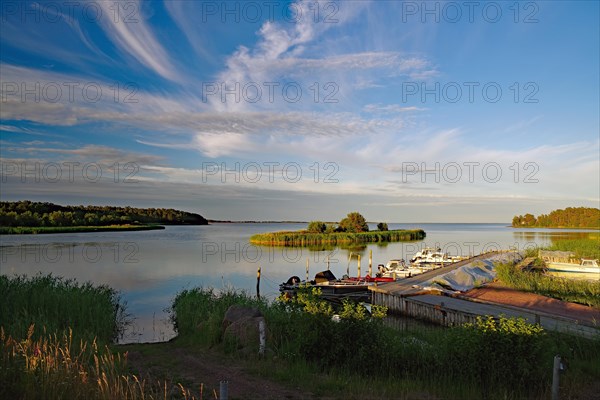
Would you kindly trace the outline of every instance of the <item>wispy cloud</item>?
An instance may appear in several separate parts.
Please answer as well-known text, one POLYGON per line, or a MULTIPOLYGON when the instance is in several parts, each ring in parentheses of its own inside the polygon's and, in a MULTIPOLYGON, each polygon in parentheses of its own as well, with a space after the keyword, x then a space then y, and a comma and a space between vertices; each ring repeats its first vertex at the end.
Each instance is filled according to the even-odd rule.
MULTIPOLYGON (((163 77, 176 82, 180 79, 171 61, 171 58, 165 48, 163 47, 147 22, 145 18, 139 17, 135 18, 134 23, 128 22, 126 19, 113 17, 114 13, 112 8, 116 7, 112 2, 102 2, 97 3, 103 10, 101 24, 106 34, 121 51, 134 57, 139 63, 163 77)), ((136 10, 143 10, 144 4, 138 0, 134 0, 130 2, 136 10)))

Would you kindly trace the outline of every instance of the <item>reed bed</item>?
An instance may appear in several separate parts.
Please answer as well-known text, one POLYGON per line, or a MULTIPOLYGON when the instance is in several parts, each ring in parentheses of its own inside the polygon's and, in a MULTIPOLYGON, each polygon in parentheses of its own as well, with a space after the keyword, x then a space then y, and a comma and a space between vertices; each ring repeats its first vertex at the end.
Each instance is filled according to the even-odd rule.
POLYGON ((45 327, 47 332, 62 334, 72 329, 76 339, 84 339, 90 341, 95 338, 103 344, 111 343, 122 334, 128 321, 128 315, 118 292, 105 285, 95 286, 90 283, 79 284, 76 281, 50 275, 38 275, 33 277, 21 276, 9 277, 0 275, 0 289, 3 299, 0 303, 0 325, 15 337, 26 337, 30 326, 34 324, 39 327, 45 327))
POLYGON ((577 257, 582 258, 600 259, 600 238, 599 234, 590 233, 587 238, 577 239, 564 239, 554 240, 552 245, 547 250, 571 251, 574 252, 577 257))
POLYGON ((148 380, 127 372, 127 354, 113 353, 108 346, 119 336, 128 320, 128 316, 117 292, 106 286, 94 286, 90 283, 80 284, 74 281, 48 275, 40 275, 30 278, 23 276, 12 277, 0 276, 0 291, 2 298, 0 305, 0 399, 132 399, 195 399, 190 390, 178 384, 148 380))
POLYGON ((390 230, 388 231, 377 231, 353 233, 345 232, 323 233, 313 233, 306 231, 286 231, 256 234, 250 238, 250 242, 254 244, 277 246, 313 246, 325 244, 366 243, 378 243, 421 240, 425 238, 426 234, 424 230, 390 230))
POLYGON ((0 328, 0 399, 42 399, 46 400, 61 399, 99 399, 103 400, 122 399, 138 400, 171 399, 175 394, 178 399, 195 399, 188 389, 179 384, 174 385, 165 381, 148 381, 128 372, 126 367, 127 355, 118 353, 113 354, 108 347, 100 349, 96 341, 74 341, 72 330, 62 335, 43 335, 34 340, 34 325, 31 325, 25 338, 15 339, 0 328))

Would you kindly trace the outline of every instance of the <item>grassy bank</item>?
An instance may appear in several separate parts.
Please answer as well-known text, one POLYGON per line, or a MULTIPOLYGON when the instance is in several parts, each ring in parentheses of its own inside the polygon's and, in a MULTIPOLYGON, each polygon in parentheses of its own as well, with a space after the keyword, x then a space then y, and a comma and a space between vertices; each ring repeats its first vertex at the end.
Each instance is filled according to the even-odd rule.
POLYGON ((423 230, 390 230, 388 231, 377 231, 354 233, 343 232, 325 233, 311 233, 307 231, 286 231, 256 234, 250 238, 250 242, 254 244, 277 246, 312 246, 326 244, 366 243, 408 241, 421 240, 425 238, 426 234, 423 230))
POLYGON ((75 226, 53 227, 0 227, 0 235, 5 234, 38 234, 61 233, 97 232, 124 231, 135 231, 150 230, 165 229, 165 226, 155 225, 128 225, 89 226, 75 226))
POLYGON ((39 275, 34 277, 21 276, 10 278, 6 276, 0 276, 0 291, 3 299, 0 303, 0 324, 6 332, 16 337, 26 337, 32 323, 36 326, 34 340, 45 329, 47 333, 60 335, 66 334, 72 329, 71 335, 77 340, 96 340, 105 345, 117 339, 124 329, 127 317, 119 295, 115 290, 106 286, 95 286, 89 283, 82 284, 50 275, 39 275))
POLYGON ((274 357, 253 363, 256 372, 288 384, 301 386, 319 396, 338 398, 359 398, 414 398, 432 395, 444 398, 547 398, 551 384, 552 360, 555 354, 569 355, 569 371, 561 379, 561 393, 568 397, 586 390, 584 383, 600 379, 600 340, 589 340, 546 332, 541 327, 528 324, 524 320, 481 318, 477 324, 449 329, 397 331, 385 326, 381 321, 363 318, 355 311, 338 323, 331 322, 329 306, 307 302, 284 302, 268 303, 234 292, 218 294, 210 290, 194 289, 181 292, 174 301, 173 317, 179 336, 177 342, 220 348, 234 357, 239 357, 231 343, 221 335, 221 323, 226 309, 232 304, 246 304, 260 308, 265 316, 269 333, 266 341, 274 357))
MULTIPOLYGON (((593 307, 600 308, 600 282, 592 281, 576 280, 546 275, 539 272, 522 271, 512 264, 496 264, 497 277, 501 282, 510 287, 520 290, 534 293, 566 301, 573 302, 593 307)), ((588 238, 576 239, 562 239, 553 241, 552 246, 543 249, 545 250, 572 251, 578 258, 600 258, 600 246, 596 235, 590 234, 588 238)), ((528 249, 525 255, 529 257, 537 257, 539 248, 528 249)), ((535 263, 543 267, 543 262, 539 258, 535 263)))
POLYGON ((600 309, 600 282, 592 281, 575 280, 550 276, 535 272, 522 271, 512 264, 496 264, 497 277, 501 282, 510 287, 524 291, 538 294, 565 301, 577 303, 593 307, 600 309))
POLYGON ((113 351, 108 346, 122 331, 125 321, 124 305, 120 301, 118 294, 111 288, 78 283, 51 276, 23 277, 9 278, 0 275, 0 291, 2 298, 0 305, 0 398, 5 399, 156 399, 178 398, 192 399, 187 389, 172 382, 148 380, 128 373, 126 354, 113 351))

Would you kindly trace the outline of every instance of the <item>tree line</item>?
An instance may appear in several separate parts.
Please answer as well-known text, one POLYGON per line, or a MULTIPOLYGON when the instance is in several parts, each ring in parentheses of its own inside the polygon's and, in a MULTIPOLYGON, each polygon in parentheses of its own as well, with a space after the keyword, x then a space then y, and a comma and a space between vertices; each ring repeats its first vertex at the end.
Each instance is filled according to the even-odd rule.
POLYGON ((512 223, 512 227, 541 227, 556 228, 560 227, 565 228, 596 228, 600 227, 600 209, 596 208, 578 207, 567 207, 569 208, 555 210, 547 214, 542 214, 537 217, 529 213, 522 215, 518 215, 513 218, 512 223))
POLYGON ((159 208, 144 208, 84 205, 72 206, 63 206, 47 202, 18 201, 16 202, 0 202, 0 226, 7 227, 31 227, 88 226, 122 225, 131 224, 171 224, 180 225, 184 224, 195 225, 205 225, 209 223, 201 215, 173 209, 159 208))
MULTIPOLYGON (((320 221, 312 221, 308 224, 307 231, 311 233, 327 233, 342 232, 353 233, 368 232, 369 228, 366 220, 359 212, 351 212, 336 225, 334 224, 330 224, 320 221)), ((377 224, 377 229, 380 231, 388 231, 388 226, 386 222, 382 222, 377 224)))

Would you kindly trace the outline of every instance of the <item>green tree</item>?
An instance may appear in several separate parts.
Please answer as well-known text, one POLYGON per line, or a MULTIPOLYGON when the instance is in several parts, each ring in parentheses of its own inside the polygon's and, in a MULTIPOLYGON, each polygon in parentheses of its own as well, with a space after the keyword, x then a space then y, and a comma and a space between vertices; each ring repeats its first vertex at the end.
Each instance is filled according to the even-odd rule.
POLYGON ((381 222, 377 224, 377 229, 380 231, 388 231, 388 227, 387 223, 383 222, 381 222))
POLYGON ((347 215, 347 217, 341 220, 339 225, 342 231, 354 233, 361 232, 368 232, 369 230, 368 225, 364 217, 360 213, 356 212, 352 212, 347 215))
POLYGON ((325 233, 329 234, 330 233, 334 233, 336 231, 337 227, 333 224, 327 224, 326 227, 324 234, 325 233))
POLYGON ((321 221, 311 221, 308 225, 308 229, 307 227, 308 232, 315 233, 322 233, 326 231, 327 227, 325 223, 321 221))

